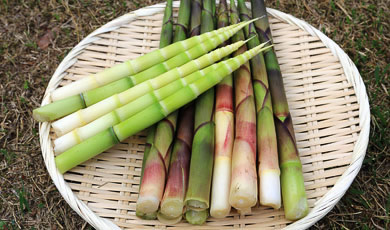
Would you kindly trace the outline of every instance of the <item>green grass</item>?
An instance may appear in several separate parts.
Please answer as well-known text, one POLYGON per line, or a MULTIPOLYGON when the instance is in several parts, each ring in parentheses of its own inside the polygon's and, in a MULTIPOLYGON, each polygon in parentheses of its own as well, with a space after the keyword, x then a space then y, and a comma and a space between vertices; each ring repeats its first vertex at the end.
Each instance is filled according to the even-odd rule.
MULTIPOLYGON (((5 149, 0 149, 0 161, 3 158, 7 165, 11 164, 14 161, 15 157, 15 153, 11 152, 9 152, 5 149)), ((4 131, 5 133, 5 130, 4 131)))
POLYGON ((16 229, 14 230, 18 229, 18 228, 14 221, 9 221, 11 222, 5 221, 0 220, 0 230, 12 230, 16 229))
MULTIPOLYGON (((2 34, 0 38, 0 90, 1 94, 0 133, 0 229, 82 229, 85 223, 67 204, 56 189, 46 170, 41 154, 37 133, 38 125, 31 117, 31 110, 39 105, 49 80, 62 59, 75 45, 93 31, 113 19, 135 9, 160 2, 154 0, 142 1, 138 0, 132 1, 115 0, 111 1, 59 1, 55 0, 39 1, 19 1, 1 0, 0 5, 0 30, 2 34), (43 50, 35 46, 41 37, 54 28, 59 28, 47 49, 43 50)), ((370 140, 366 156, 361 170, 351 187, 335 208, 311 228, 314 229, 390 229, 390 140, 390 78, 390 44, 390 14, 386 0, 340 1, 319 1, 276 0, 267 2, 268 6, 293 15, 306 21, 323 32, 341 46, 355 63, 366 86, 371 108, 371 125, 370 140)))
POLYGON ((30 211, 30 208, 28 200, 28 193, 25 188, 24 183, 25 182, 22 182, 22 186, 21 188, 16 190, 17 196, 19 200, 19 205, 20 211, 22 214, 30 211))

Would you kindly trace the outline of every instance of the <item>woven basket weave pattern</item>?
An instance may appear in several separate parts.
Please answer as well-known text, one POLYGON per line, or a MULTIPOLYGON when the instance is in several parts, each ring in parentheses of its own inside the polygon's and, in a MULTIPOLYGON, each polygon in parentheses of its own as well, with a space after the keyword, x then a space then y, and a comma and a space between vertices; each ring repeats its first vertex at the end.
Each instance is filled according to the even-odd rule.
MULTIPOLYGON (((274 10, 270 10, 271 16, 270 20, 276 51, 283 75, 289 105, 293 119, 298 148, 302 162, 306 189, 311 213, 305 218, 292 224, 284 218, 283 210, 276 211, 263 207, 256 207, 250 216, 240 216, 235 212, 223 219, 209 218, 204 228, 220 229, 225 228, 247 228, 277 229, 287 227, 297 229, 306 228, 313 224, 331 209, 346 191, 361 166, 368 140, 369 111, 362 111, 362 106, 368 106, 365 90, 355 66, 336 44, 307 24, 290 16, 274 10)), ((134 215, 145 140, 145 136, 143 132, 133 136, 104 153, 73 169, 62 177, 55 168, 52 141, 56 137, 50 130, 50 123, 41 123, 40 132, 42 150, 48 170, 60 192, 75 211, 95 227, 100 229, 131 228, 199 228, 184 222, 173 226, 165 226, 156 221, 141 220, 134 215)), ((160 4, 124 16, 109 23, 93 33, 76 46, 60 65, 49 84, 43 103, 49 103, 49 92, 55 88, 90 74, 98 72, 117 63, 134 58, 158 48, 164 5, 160 4)), ((174 2, 175 14, 177 15, 178 2, 174 2)))

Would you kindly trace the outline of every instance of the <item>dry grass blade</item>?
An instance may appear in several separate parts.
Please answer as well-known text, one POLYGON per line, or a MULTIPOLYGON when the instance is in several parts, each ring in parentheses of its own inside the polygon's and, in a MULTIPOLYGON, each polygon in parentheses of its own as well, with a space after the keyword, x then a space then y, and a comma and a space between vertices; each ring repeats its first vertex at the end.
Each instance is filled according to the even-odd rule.
MULTIPOLYGON (((0 90, 1 94, 0 101, 0 227, 29 229, 33 227, 37 229, 93 229, 69 207, 53 184, 44 165, 39 144, 38 125, 32 118, 31 110, 39 105, 50 78, 62 59, 82 38, 109 21, 130 11, 161 2, 153 0, 142 1, 138 0, 132 1, 62 1, 51 1, 0 1, 0 90), (41 50, 36 43, 49 29, 59 28, 46 50, 41 50)), ((267 1, 268 6, 301 18, 322 31, 342 47, 356 64, 365 82, 370 99, 372 117, 370 143, 362 170, 346 194, 330 213, 315 225, 311 229, 373 229, 378 226, 390 229, 390 200, 388 196, 390 192, 390 156, 389 130, 390 115, 389 80, 390 66, 386 60, 390 60, 389 46, 390 36, 390 14, 387 0, 343 1, 321 1, 317 0, 307 1, 285 0, 281 1, 267 1), (347 12, 352 20, 334 3, 339 3, 347 12)), ((116 61, 114 57, 104 62, 108 66, 116 61)), ((157 40, 147 40, 153 45, 158 46, 157 40)), ((352 145, 346 145, 346 151, 350 151, 352 145)), ((108 182, 102 182, 99 186, 105 187, 108 182)), ((125 44, 131 47, 131 41, 125 44)))

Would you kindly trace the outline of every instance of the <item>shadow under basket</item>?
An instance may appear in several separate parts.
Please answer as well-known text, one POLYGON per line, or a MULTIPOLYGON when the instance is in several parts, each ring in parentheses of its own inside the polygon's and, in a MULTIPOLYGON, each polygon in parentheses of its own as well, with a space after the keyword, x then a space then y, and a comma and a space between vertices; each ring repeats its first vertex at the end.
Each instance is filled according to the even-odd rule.
MULTIPOLYGON (((289 105, 293 120, 299 153, 303 167, 303 171, 310 212, 304 219, 294 222, 286 220, 282 209, 277 211, 269 208, 256 206, 250 215, 241 216, 234 211, 224 219, 209 218, 203 226, 193 226, 184 221, 174 225, 164 225, 157 221, 143 220, 135 216, 145 139, 145 131, 133 136, 109 150, 78 166, 63 175, 58 172, 54 162, 53 141, 56 137, 52 131, 48 122, 40 123, 40 141, 43 155, 47 169, 59 191, 70 206, 83 218, 97 229, 139 229, 143 228, 180 229, 229 229, 240 228, 273 229, 304 229, 310 227, 330 211, 344 194, 361 168, 368 142, 370 117, 368 100, 364 84, 358 71, 353 63, 340 47, 322 33, 305 22, 292 16, 273 9, 268 9, 275 48, 282 72, 289 105)), ((115 64, 137 57, 158 48, 162 21, 165 4, 157 4, 127 14, 108 23, 92 33, 82 41, 69 53, 56 70, 47 88, 42 105, 50 103, 50 92, 75 80, 100 71, 115 64)), ((177 17, 179 2, 174 2, 174 16, 177 17)))

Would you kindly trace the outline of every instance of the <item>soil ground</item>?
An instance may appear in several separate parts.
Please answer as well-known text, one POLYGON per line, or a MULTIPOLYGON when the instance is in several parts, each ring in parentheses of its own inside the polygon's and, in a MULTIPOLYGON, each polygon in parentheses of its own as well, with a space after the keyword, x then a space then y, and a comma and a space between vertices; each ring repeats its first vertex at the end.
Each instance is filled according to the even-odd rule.
MULTIPOLYGON (((38 123, 32 119, 32 110, 39 106, 45 89, 51 76, 65 55, 82 39, 94 30, 113 19, 130 11, 159 2, 150 0, 121 1, 73 0, 1 0, 0 5, 0 90, 1 94, 0 135, 0 229, 90 229, 91 227, 71 209, 63 199, 52 182, 45 168, 39 145, 38 123)), ((357 1, 335 0, 268 0, 268 6, 291 14, 308 22, 322 31, 342 47, 356 64, 366 85, 371 107, 371 131, 369 145, 362 169, 348 191, 334 209, 315 225, 311 229, 390 229, 390 156, 390 109, 389 83, 390 63, 390 25, 389 0, 367 0, 357 1)))

